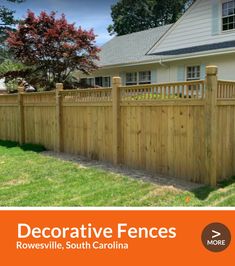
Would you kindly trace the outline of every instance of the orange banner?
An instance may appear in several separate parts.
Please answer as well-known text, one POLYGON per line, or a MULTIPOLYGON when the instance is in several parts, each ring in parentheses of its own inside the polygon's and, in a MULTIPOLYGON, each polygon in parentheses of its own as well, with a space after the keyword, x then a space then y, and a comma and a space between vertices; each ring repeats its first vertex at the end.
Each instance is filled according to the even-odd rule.
POLYGON ((0 212, 0 250, 2 265, 84 265, 188 265, 233 265, 235 258, 235 247, 233 238, 235 231, 235 211, 139 211, 135 210, 131 211, 120 210, 106 211, 37 211, 4 211, 0 212))

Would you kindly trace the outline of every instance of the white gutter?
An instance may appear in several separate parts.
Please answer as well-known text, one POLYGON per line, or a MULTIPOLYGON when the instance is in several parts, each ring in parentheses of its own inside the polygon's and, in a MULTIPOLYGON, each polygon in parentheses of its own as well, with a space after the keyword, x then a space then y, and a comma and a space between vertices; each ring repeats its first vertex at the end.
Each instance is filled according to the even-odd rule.
POLYGON ((118 68, 123 67, 134 66, 150 64, 156 63, 166 67, 165 62, 171 62, 176 61, 189 59, 201 57, 205 57, 217 55, 222 55, 226 54, 235 53, 235 52, 234 48, 230 48, 226 49, 222 50, 224 51, 218 50, 213 50, 215 51, 211 53, 205 52, 194 53, 189 55, 190 54, 185 54, 178 56, 165 56, 165 58, 160 57, 160 59, 155 59, 143 61, 136 62, 123 64, 109 65, 102 67, 102 66, 99 68, 103 69, 118 68))

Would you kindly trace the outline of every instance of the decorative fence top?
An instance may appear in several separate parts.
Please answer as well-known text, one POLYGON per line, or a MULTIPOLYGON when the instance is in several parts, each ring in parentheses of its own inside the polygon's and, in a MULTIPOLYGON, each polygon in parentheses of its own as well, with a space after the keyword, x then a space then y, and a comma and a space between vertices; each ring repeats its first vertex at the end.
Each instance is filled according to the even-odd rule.
POLYGON ((168 100, 173 100, 196 99, 200 99, 200 100, 205 98, 205 91, 204 80, 199 80, 201 81, 185 82, 167 83, 132 86, 121 86, 121 101, 125 102, 128 101, 145 101, 168 100))
POLYGON ((235 99, 235 81, 227 81, 219 80, 218 83, 217 98, 220 99, 235 99))
POLYGON ((24 97, 23 98, 23 103, 25 104, 29 104, 46 103, 54 103, 55 101, 55 91, 45 91, 45 92, 27 93, 23 93, 24 97))
MULTIPOLYGON (((120 101, 124 103, 131 102, 146 102, 174 100, 174 101, 197 100, 204 100, 206 96, 205 82, 204 80, 197 81, 180 82, 156 84, 147 84, 131 86, 120 86, 120 101)), ((105 103, 112 103, 112 88, 93 88, 91 89, 63 90, 58 92, 63 103, 105 103)), ((28 93, 23 93, 23 104, 55 103, 55 98, 56 90, 55 91, 28 93)), ((218 80, 217 95, 217 99, 222 100, 235 100, 235 81, 230 81, 218 80)), ((13 94, 4 94, 0 95, 0 104, 15 104, 18 100, 18 93, 13 94)))
POLYGON ((69 90, 61 91, 60 93, 62 98, 62 102, 65 103, 75 103, 94 102, 111 102, 112 100, 112 89, 110 88, 104 88, 102 89, 87 89, 73 90, 69 90))

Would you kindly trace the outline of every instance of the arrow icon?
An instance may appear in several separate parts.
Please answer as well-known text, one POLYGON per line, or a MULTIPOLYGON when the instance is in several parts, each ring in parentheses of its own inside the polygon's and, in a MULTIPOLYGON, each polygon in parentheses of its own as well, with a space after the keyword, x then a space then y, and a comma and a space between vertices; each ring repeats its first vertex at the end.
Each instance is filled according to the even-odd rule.
POLYGON ((216 234, 212 236, 212 239, 216 238, 222 235, 221 234, 221 233, 218 232, 214 230, 212 230, 212 233, 216 234))

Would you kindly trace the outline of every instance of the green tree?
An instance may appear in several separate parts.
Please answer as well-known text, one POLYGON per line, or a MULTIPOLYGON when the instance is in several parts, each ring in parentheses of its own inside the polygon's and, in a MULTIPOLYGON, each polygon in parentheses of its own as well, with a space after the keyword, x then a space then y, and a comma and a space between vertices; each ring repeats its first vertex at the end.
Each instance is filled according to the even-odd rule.
POLYGON ((21 77, 31 68, 29 68, 23 64, 19 62, 11 60, 5 60, 4 62, 0 64, 0 79, 5 77, 10 78, 14 78, 21 77))
POLYGON ((195 0, 120 0, 119 2, 111 7, 111 13, 113 24, 108 27, 108 30, 111 35, 116 33, 118 36, 140 31, 155 27, 172 23, 176 22, 177 20, 194 1, 195 0))
MULTIPOLYGON (((14 26, 19 22, 14 18, 14 15, 15 11, 8 8, 3 5, 0 5, 0 62, 7 58, 9 58, 9 54, 5 47, 4 42, 7 38, 8 36, 6 32, 8 30, 14 30, 14 26)), ((4 0, 6 1, 16 3, 21 3, 25 1, 26 0, 4 0)))

